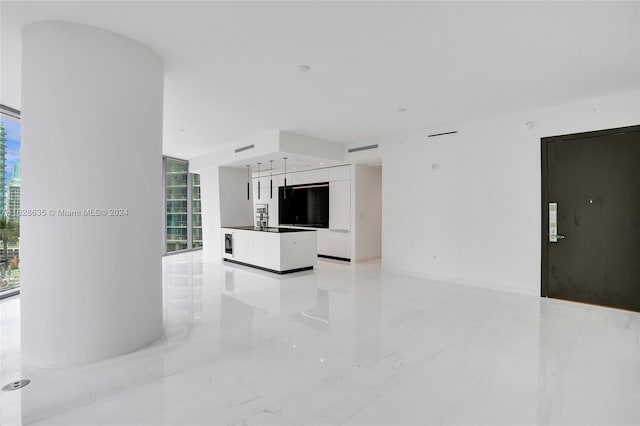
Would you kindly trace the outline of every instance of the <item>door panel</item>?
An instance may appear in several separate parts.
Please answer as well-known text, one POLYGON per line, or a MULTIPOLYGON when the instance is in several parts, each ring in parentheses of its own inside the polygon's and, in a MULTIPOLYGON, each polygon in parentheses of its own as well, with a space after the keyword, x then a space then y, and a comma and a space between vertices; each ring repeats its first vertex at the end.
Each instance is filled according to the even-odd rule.
MULTIPOLYGON (((543 279, 546 285, 546 295, 550 297, 632 310, 640 311, 640 130, 635 126, 631 128, 554 138, 543 139, 543 153, 546 147, 546 181, 546 195, 543 199, 548 210, 548 203, 557 203, 557 242, 550 242, 548 237, 542 240, 547 253, 543 253, 543 279)), ((543 226, 543 233, 549 233, 548 213, 543 226)))

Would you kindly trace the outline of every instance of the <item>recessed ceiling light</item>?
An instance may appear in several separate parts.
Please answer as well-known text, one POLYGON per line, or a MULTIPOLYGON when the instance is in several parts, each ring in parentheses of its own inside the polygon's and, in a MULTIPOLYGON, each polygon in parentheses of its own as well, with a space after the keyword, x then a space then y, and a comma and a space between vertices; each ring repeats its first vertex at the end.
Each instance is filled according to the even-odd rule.
POLYGON ((405 112, 408 110, 405 108, 399 108, 398 107, 397 112, 403 113, 401 112, 405 112))
POLYGON ((322 162, 318 163, 321 165, 324 165, 324 163, 322 162))
POLYGON ((295 170, 297 168, 294 166, 291 168, 295 170))
POLYGON ((307 72, 311 70, 311 67, 307 65, 299 65, 299 68, 298 68, 300 72, 307 72))

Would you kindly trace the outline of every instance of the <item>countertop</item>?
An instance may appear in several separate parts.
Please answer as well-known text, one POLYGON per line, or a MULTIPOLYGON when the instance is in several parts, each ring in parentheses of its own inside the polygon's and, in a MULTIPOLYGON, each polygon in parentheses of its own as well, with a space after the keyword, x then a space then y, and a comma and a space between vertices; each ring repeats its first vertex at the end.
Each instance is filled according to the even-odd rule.
POLYGON ((261 232, 282 233, 305 232, 316 232, 316 229, 299 229, 291 228, 269 227, 242 226, 231 226, 227 227, 223 227, 221 228, 228 229, 244 230, 261 232))

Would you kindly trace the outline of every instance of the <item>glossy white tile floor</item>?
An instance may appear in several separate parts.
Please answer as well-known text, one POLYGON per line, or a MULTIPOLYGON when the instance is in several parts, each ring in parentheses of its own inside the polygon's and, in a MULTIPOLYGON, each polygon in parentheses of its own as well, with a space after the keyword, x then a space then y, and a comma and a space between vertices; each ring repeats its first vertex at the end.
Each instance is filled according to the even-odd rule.
POLYGON ((314 272, 280 277, 241 267, 223 265, 218 261, 203 262, 201 253, 165 257, 166 336, 148 348, 126 356, 72 369, 34 369, 20 366, 19 323, 19 299, 0 301, 1 329, 1 385, 22 377, 33 381, 21 391, 1 392, 0 424, 71 425, 285 425, 564 424, 640 424, 640 314, 379 273, 377 262, 353 266, 322 261, 314 272))

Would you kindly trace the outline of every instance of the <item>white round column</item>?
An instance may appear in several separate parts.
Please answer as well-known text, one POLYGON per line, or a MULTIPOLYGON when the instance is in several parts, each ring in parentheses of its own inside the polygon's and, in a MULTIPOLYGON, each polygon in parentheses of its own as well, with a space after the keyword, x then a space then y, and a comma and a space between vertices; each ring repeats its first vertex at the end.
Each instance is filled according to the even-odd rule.
POLYGON ((79 365, 131 352, 156 340, 163 333, 162 304, 162 141, 163 65, 159 57, 139 43, 114 33, 82 25, 62 22, 37 22, 23 29, 22 102, 22 139, 21 238, 20 242, 22 359, 25 364, 38 367, 55 367, 79 365))

